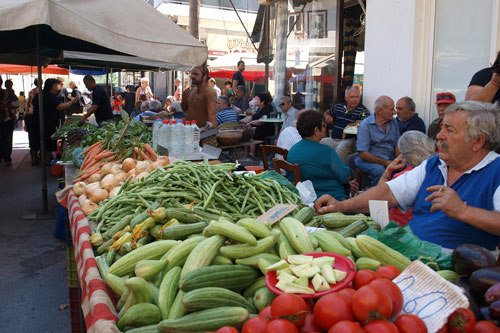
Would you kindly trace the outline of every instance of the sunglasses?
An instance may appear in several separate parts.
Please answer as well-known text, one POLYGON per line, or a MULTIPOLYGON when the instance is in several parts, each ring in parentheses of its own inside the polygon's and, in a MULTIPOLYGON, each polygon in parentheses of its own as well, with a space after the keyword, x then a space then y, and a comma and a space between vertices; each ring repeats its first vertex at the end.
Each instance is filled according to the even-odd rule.
POLYGON ((452 95, 448 94, 445 94, 437 96, 436 100, 438 101, 443 100, 455 100, 455 99, 452 95))
POLYGON ((282 107, 286 105, 285 103, 281 103, 281 104, 278 105, 282 107))

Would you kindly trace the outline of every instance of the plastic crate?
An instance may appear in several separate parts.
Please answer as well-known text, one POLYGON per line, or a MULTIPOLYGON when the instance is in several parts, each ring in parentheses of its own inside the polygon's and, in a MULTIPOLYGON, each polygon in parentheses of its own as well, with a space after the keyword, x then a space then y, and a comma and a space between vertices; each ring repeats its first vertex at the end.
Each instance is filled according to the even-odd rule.
POLYGON ((84 326, 82 326, 83 322, 82 315, 81 316, 80 298, 79 287, 69 287, 70 310, 71 330, 72 333, 80 333, 85 332, 84 326))
POLYGON ((68 287, 73 288, 79 288, 78 273, 75 258, 74 251, 74 250, 75 249, 66 247, 67 270, 68 280, 68 287))

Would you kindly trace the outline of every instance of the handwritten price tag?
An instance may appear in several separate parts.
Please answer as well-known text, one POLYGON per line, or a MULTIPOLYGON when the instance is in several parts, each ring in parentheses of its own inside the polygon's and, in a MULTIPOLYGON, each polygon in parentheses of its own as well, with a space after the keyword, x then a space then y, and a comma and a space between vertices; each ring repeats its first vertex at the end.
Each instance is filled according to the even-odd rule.
POLYGON ((267 222, 272 225, 278 221, 282 218, 287 215, 298 207, 297 205, 278 204, 256 219, 262 222, 267 222))

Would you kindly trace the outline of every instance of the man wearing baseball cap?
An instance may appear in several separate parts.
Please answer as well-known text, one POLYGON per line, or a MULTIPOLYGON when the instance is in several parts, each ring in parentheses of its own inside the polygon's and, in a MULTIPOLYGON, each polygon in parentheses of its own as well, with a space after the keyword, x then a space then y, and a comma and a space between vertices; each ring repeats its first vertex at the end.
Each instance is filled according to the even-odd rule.
POLYGON ((441 128, 442 120, 443 119, 445 110, 452 104, 456 102, 456 98, 454 94, 447 92, 442 93, 438 93, 436 96, 436 108, 438 113, 438 117, 431 123, 428 129, 428 135, 431 139, 436 140, 436 135, 440 132, 441 128))

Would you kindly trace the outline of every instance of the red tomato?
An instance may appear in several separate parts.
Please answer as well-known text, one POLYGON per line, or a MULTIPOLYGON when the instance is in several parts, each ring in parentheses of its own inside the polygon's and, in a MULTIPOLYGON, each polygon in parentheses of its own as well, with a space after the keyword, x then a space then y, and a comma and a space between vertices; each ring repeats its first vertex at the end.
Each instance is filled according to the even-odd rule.
POLYGON ((487 321, 483 320, 485 321, 480 321, 476 323, 472 332, 475 333, 500 333, 500 329, 494 324, 491 322, 487 321))
POLYGON ((256 316, 246 321, 242 328, 242 333, 263 333, 267 325, 270 321, 270 319, 265 318, 258 316, 256 316))
POLYGON ((473 330, 476 323, 476 319, 472 311, 468 309, 463 308, 459 308, 448 317, 447 332, 450 333, 471 333, 473 330))
POLYGON ((308 312, 307 304, 302 298, 296 295, 292 294, 281 294, 272 301, 271 308, 271 314, 273 319, 286 318, 293 322, 298 328, 303 325, 305 316, 308 312))
POLYGON ((348 297, 350 301, 351 304, 355 291, 353 288, 345 288, 341 290, 336 293, 342 294, 348 297))
POLYGON ((356 290, 360 288, 365 285, 369 284, 372 281, 378 278, 378 276, 376 272, 369 270, 358 270, 356 274, 353 281, 353 285, 356 290))
POLYGON ((270 320, 272 319, 271 310, 271 306, 266 306, 268 307, 263 308, 258 315, 260 317, 266 318, 270 320))
POLYGON ((298 333, 298 330, 296 326, 291 322, 287 320, 283 319, 278 319, 270 321, 263 332, 266 333, 298 333))
POLYGON ((344 320, 353 321, 355 320, 351 304, 347 296, 337 293, 334 293, 323 296, 316 302, 314 309, 314 314, 316 322, 320 327, 326 330, 328 329, 338 322, 344 320))
POLYGON ((397 333, 399 332, 397 327, 391 322, 381 319, 377 320, 375 320, 370 322, 366 325, 363 328, 366 333, 397 333))
POLYGON ((386 265, 379 267, 376 272, 380 278, 384 278, 392 280, 400 274, 401 272, 398 268, 392 265, 386 265))
POLYGON ((328 330, 328 333, 364 333, 365 331, 363 330, 358 322, 346 321, 341 321, 339 322, 338 322, 328 330))
POLYGON ((300 333, 308 333, 319 332, 322 330, 321 329, 315 320, 314 314, 310 313, 305 318, 304 324, 303 325, 300 329, 300 333))
POLYGON ((427 328, 423 320, 417 316, 412 314, 403 314, 396 319, 394 323, 397 327, 401 333, 428 333, 427 328))
POLYGON ((365 285, 356 291, 353 298, 352 306, 354 314, 361 322, 365 322, 382 318, 389 318, 392 313, 392 302, 390 296, 376 286, 372 285, 365 285))
POLYGON ((215 333, 239 333, 237 329, 233 327, 229 326, 225 326, 223 327, 218 329, 215 333))
POLYGON ((391 299, 392 303, 392 312, 390 317, 397 315, 401 312, 404 304, 404 300, 402 292, 396 284, 390 280, 384 278, 380 278, 373 281, 369 284, 375 286, 383 291, 388 294, 391 299))

